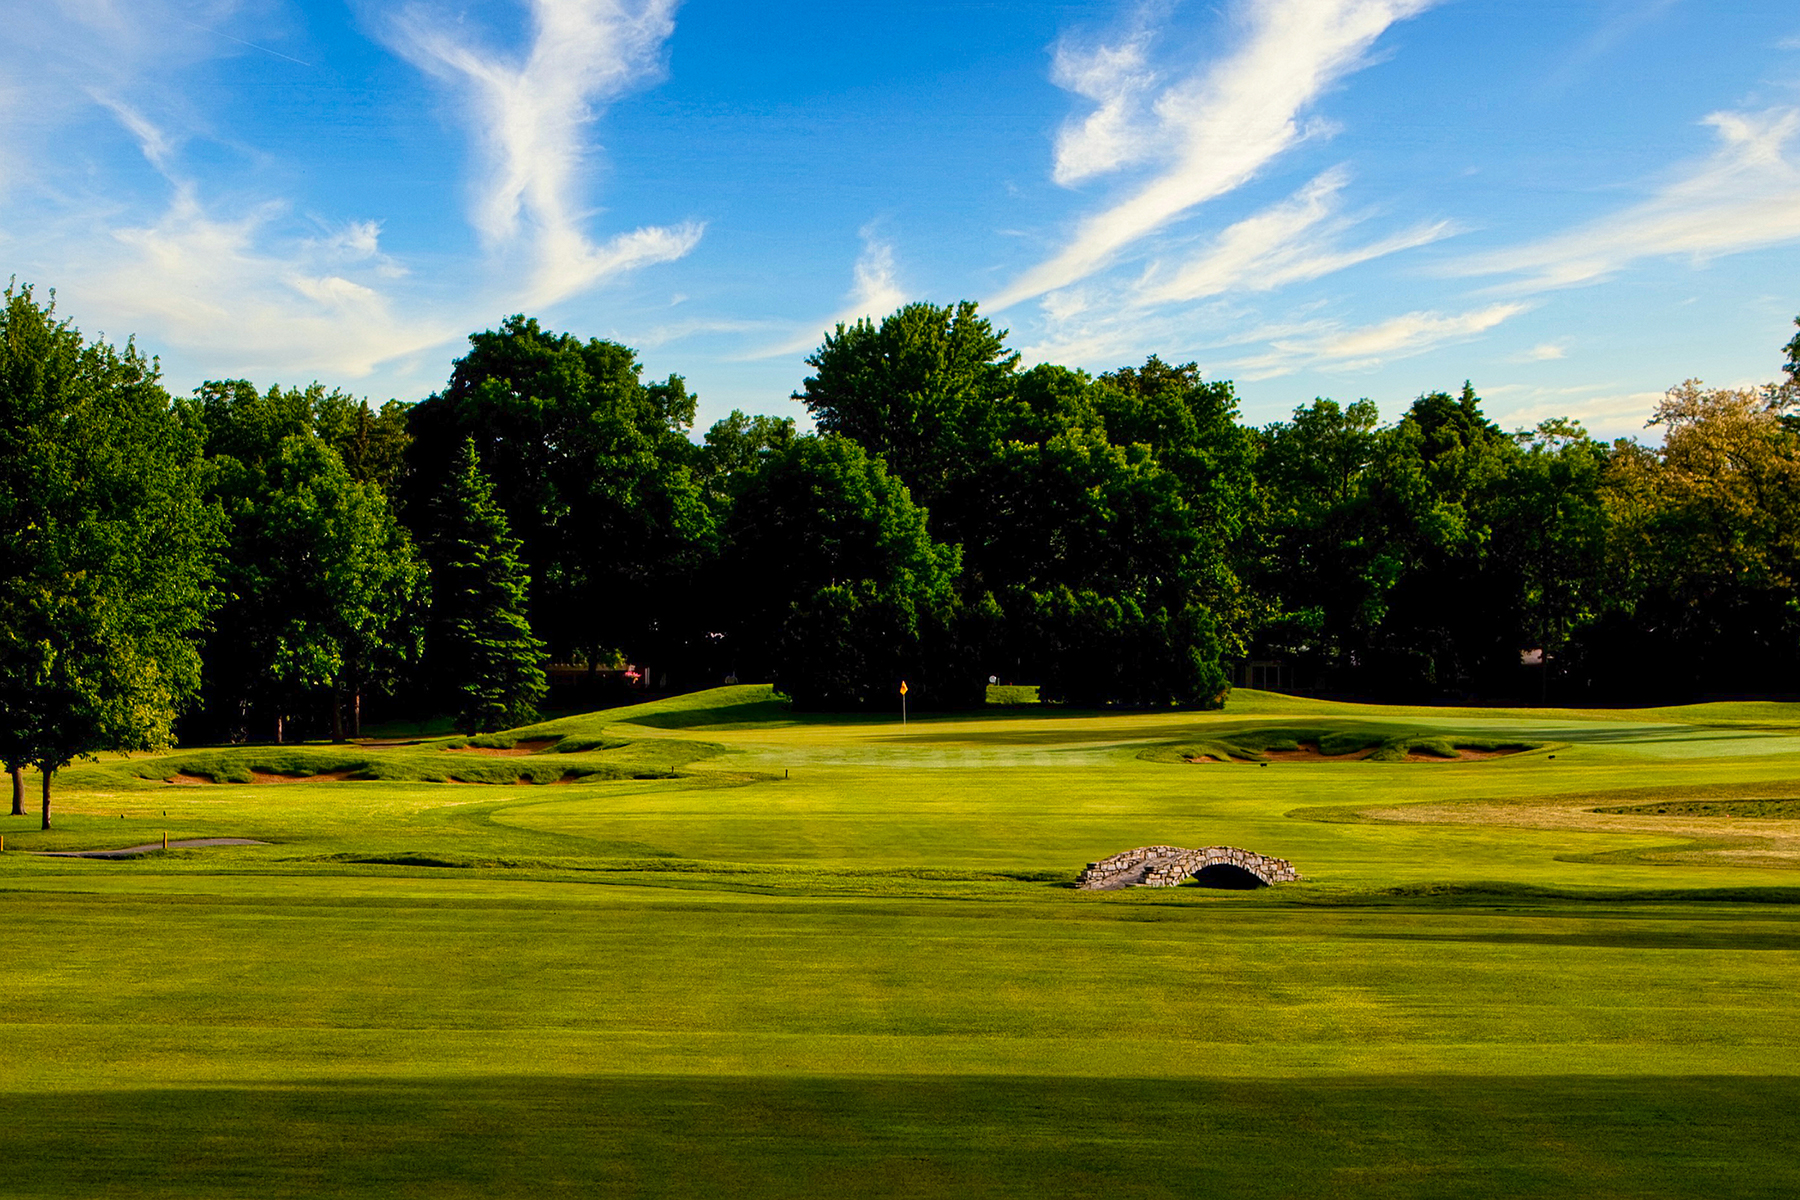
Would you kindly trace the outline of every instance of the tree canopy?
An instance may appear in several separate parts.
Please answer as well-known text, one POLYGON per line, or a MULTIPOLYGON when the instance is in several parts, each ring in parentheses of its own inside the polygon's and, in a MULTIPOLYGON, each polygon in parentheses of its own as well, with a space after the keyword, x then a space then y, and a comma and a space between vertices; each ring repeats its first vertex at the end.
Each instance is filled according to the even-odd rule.
POLYGON ((9 535, 0 541, 0 750, 9 767, 30 763, 42 773, 43 826, 50 828, 51 778, 73 759, 105 750, 149 749, 169 744, 176 712, 197 691, 202 668, 198 637, 214 599, 214 565, 221 524, 202 496, 199 437, 161 388, 156 364, 128 343, 122 351, 101 340, 88 341, 28 288, 12 285, 0 315, 0 517, 9 535))
POLYGON ((367 696, 387 715, 445 713, 470 733, 521 724, 585 674, 674 688, 770 678, 807 708, 891 708, 902 679, 923 708, 980 704, 989 680, 1037 684, 1044 699, 1086 706, 1216 706, 1255 669, 1312 693, 1394 700, 1672 701, 1706 695, 1786 693, 1800 661, 1800 339, 1785 343, 1784 378, 1761 389, 1676 385, 1649 416, 1653 439, 1600 441, 1566 418, 1508 432, 1490 417, 1474 384, 1420 394, 1385 420, 1373 401, 1317 398, 1258 428, 1244 422, 1232 383, 1159 357, 1097 373, 1022 359, 973 303, 917 303, 827 332, 794 399, 812 422, 735 410, 695 437, 696 400, 679 374, 648 381, 635 352, 614 342, 549 331, 522 314, 473 335, 443 389, 417 404, 374 404, 338 389, 211 381, 173 403, 137 347, 93 342, 15 285, 0 333, 0 626, 0 757, 12 771, 38 764, 47 778, 75 755, 171 739, 354 736, 367 696))

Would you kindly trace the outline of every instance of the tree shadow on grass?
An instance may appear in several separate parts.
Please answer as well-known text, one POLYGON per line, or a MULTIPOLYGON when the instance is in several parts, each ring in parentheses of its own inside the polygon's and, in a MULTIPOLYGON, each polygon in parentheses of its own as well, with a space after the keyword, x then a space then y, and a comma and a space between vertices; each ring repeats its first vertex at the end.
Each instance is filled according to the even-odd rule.
POLYGON ((1418 1076, 1213 1080, 934 1077, 740 1078, 457 1078, 440 1082, 127 1089, 69 1094, 0 1092, 0 1144, 7 1194, 38 1196, 312 1197, 679 1196, 1038 1197, 1103 1191, 1110 1197, 1228 1195, 1715 1197, 1800 1195, 1800 1157, 1783 1152, 1800 1133, 1800 1077, 1465 1077, 1418 1076))

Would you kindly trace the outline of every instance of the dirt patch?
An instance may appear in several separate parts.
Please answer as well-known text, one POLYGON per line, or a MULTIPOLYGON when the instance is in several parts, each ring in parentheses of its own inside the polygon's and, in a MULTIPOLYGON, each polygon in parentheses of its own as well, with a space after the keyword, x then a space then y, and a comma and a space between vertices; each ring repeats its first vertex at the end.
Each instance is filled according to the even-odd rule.
POLYGON ((472 746, 449 748, 450 752, 506 757, 538 754, 561 739, 555 738, 521 740, 510 748, 496 748, 472 746))
POLYGON ((255 784, 287 784, 326 781, 342 781, 350 778, 356 773, 352 768, 306 775, 290 775, 251 771, 251 782, 255 784))
POLYGON ((177 773, 164 780, 169 785, 188 786, 208 784, 213 783, 211 779, 201 776, 182 773, 177 773))
POLYGON ((1480 761, 1512 756, 1526 752, 1527 747, 1520 746, 1488 749, 1457 748, 1455 757, 1449 758, 1438 755, 1413 752, 1407 754, 1405 761, 1412 762, 1435 762, 1480 761))
POLYGON ((1266 758, 1270 761, 1294 761, 1333 762, 1354 761, 1367 758, 1374 750, 1374 746, 1337 755, 1331 755, 1324 753, 1317 742, 1302 742, 1297 749, 1287 750, 1271 749, 1264 752, 1266 758))

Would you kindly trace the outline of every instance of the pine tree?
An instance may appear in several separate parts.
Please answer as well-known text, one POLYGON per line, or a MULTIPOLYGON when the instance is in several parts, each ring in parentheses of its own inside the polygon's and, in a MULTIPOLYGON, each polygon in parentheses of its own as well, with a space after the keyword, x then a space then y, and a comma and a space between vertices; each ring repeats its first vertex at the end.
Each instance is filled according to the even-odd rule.
POLYGON ((469 733, 498 730, 529 723, 547 690, 543 643, 533 636, 526 614, 529 577, 519 557, 520 543, 511 533, 471 439, 464 441, 454 468, 435 501, 429 551, 432 566, 433 618, 429 653, 450 700, 457 729, 469 733))

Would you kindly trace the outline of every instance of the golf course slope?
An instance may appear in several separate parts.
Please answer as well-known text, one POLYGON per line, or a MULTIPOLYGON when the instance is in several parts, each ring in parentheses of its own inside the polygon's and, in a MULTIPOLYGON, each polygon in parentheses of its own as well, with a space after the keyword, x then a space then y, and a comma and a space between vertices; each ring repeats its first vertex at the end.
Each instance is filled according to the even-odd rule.
POLYGON ((1800 1196, 1800 780, 1800 705, 1748 704, 1609 711, 1387 708, 1237 691, 1221 712, 1081 713, 1022 703, 963 715, 827 716, 794 712, 768 688, 748 685, 554 720, 477 739, 391 735, 344 745, 194 748, 80 764, 57 776, 58 828, 1 817, 0 1196, 1159 1196, 1800 1196), (1133 847, 1242 847, 1291 864, 1301 878, 1262 888, 1076 888, 1084 866, 1133 847), (117 860, 44 855, 156 845, 117 860))

